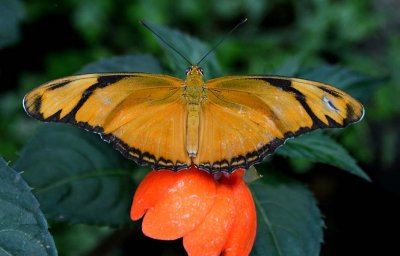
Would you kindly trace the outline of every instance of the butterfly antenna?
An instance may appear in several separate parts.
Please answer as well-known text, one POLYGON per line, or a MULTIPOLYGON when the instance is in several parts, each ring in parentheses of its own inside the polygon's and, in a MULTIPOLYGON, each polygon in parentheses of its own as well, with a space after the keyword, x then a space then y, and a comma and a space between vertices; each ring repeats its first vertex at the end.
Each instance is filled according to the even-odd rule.
POLYGON ((207 52, 200 60, 197 64, 198 65, 212 52, 233 32, 241 25, 247 21, 247 18, 245 18, 240 22, 233 28, 227 33, 226 33, 224 37, 207 52))
POLYGON ((171 49, 184 59, 184 60, 188 62, 189 65, 192 65, 192 63, 181 53, 168 42, 159 34, 153 30, 150 26, 145 23, 145 22, 141 20, 138 22, 150 31, 158 38, 164 43, 171 49))

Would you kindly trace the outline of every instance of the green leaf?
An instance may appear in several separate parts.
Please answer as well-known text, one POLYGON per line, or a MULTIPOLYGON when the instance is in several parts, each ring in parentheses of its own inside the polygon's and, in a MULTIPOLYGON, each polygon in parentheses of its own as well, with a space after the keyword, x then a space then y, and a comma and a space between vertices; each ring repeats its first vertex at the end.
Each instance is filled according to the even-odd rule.
POLYGON ((284 181, 276 178, 269 173, 264 178, 253 183, 250 186, 257 209, 257 231, 256 240, 252 251, 252 255, 285 256, 315 256, 319 255, 320 249, 320 245, 323 239, 323 227, 324 223, 317 205, 316 201, 308 189, 298 183, 284 181))
POLYGON ((152 56, 143 54, 144 55, 132 55, 118 56, 105 59, 91 63, 83 67, 78 73, 80 74, 91 73, 114 72, 137 72, 158 73, 162 73, 163 70, 159 61, 152 56))
POLYGON ((288 157, 307 159, 308 161, 329 164, 347 171, 368 181, 370 181, 370 179, 366 173, 358 166, 354 158, 350 156, 348 152, 339 144, 328 136, 315 132, 311 134, 306 134, 300 137, 289 140, 281 147, 277 149, 276 153, 283 156, 288 157))
POLYGON ((20 174, 15 171, 8 166, 4 159, 0 157, 0 255, 57 255, 57 253, 53 239, 48 230, 48 226, 45 218, 39 207, 39 203, 33 195, 30 188, 22 178, 20 174))
POLYGON ((23 176, 34 189, 34 193, 37 197, 47 218, 58 221, 63 221, 74 223, 98 224, 112 226, 118 226, 130 224, 129 213, 133 192, 135 187, 131 176, 132 172, 127 170, 129 161, 125 159, 109 145, 101 141, 97 135, 63 124, 48 124, 41 127, 33 138, 23 149, 20 157, 14 165, 16 169, 24 172, 23 176))
MULTIPOLYGON (((146 22, 146 24, 179 52, 188 59, 191 64, 194 64, 200 61, 200 60, 211 48, 207 45, 196 38, 192 37, 187 34, 181 32, 170 28, 155 24, 146 22)), ((172 67, 177 74, 181 74, 181 77, 184 77, 184 72, 190 64, 186 61, 178 54, 163 42, 159 40, 160 44, 168 54, 172 67)), ((205 76, 206 80, 212 77, 220 76, 220 68, 215 56, 212 52, 201 64, 205 72, 205 76)))
POLYGON ((305 58, 303 54, 299 55, 293 56, 289 58, 278 67, 273 73, 275 75, 290 77, 294 77, 298 76, 299 73, 303 64, 305 58))
POLYGON ((19 27, 20 22, 24 16, 24 9, 21 1, 17 0, 2 0, 0 3, 0 49, 10 45, 17 42, 20 36, 19 27))

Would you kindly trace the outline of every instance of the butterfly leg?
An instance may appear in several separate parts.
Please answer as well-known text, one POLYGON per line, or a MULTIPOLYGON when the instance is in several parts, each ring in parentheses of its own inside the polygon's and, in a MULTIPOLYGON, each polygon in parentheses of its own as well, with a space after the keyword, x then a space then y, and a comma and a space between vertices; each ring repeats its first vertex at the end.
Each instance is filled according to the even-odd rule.
POLYGON ((202 87, 201 102, 205 102, 207 99, 207 93, 206 95, 207 88, 204 84, 202 87))

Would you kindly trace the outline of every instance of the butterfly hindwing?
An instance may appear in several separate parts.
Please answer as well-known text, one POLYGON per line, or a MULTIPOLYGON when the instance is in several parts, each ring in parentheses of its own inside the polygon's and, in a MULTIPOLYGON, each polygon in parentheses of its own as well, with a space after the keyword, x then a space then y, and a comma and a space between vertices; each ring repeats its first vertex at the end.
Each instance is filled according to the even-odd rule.
POLYGON ((200 138, 219 138, 214 140, 200 139, 199 155, 194 159, 195 164, 207 170, 226 171, 230 172, 238 168, 247 168, 260 161, 267 155, 271 153, 287 139, 318 128, 343 127, 362 118, 364 111, 362 105, 342 91, 329 85, 308 80, 269 76, 235 76, 214 79, 206 82, 208 100, 202 107, 202 123, 200 131, 200 138))
POLYGON ((146 163, 155 168, 181 169, 190 166, 190 159, 187 155, 184 147, 185 143, 185 134, 187 113, 185 106, 181 99, 180 91, 183 81, 170 76, 139 73, 117 73, 113 74, 97 74, 73 76, 46 83, 27 94, 24 99, 24 108, 28 114, 42 121, 71 123, 101 134, 104 139, 112 144, 127 157, 133 159, 140 164, 146 163))

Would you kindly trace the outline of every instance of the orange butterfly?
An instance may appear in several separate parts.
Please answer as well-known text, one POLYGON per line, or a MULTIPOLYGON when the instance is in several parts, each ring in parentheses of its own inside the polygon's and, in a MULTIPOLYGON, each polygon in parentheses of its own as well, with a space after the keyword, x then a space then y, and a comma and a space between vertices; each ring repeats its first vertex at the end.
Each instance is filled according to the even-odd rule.
POLYGON ((24 108, 29 115, 42 121, 71 123, 90 131, 99 133, 104 140, 109 142, 126 157, 134 160, 139 164, 147 164, 156 169, 165 169, 180 170, 194 165, 209 172, 231 172, 239 168, 248 168, 270 154, 287 139, 318 128, 343 127, 362 118, 364 110, 362 105, 346 93, 327 84, 301 79, 272 76, 229 76, 203 81, 203 69, 193 64, 187 71, 185 80, 161 74, 131 73, 92 74, 72 76, 48 82, 28 93, 24 99, 24 108))

